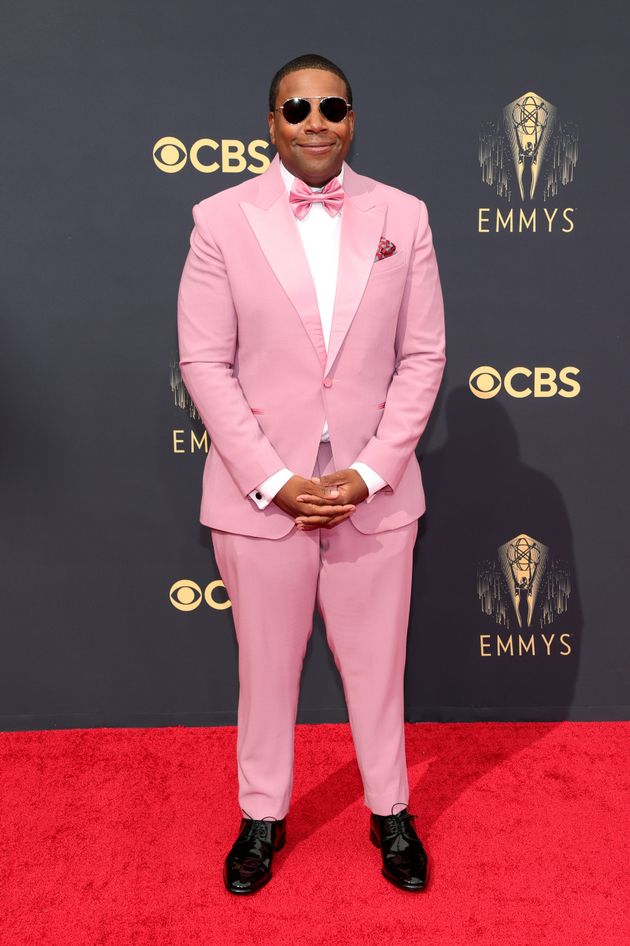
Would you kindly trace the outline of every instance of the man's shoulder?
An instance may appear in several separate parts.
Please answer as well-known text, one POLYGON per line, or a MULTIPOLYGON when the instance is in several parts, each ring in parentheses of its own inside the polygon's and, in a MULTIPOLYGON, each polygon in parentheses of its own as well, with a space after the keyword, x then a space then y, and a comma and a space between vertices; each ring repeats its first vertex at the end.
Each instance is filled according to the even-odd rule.
POLYGON ((255 197, 258 186, 258 175, 239 182, 213 194, 199 200, 198 205, 204 213, 210 211, 214 213, 218 211, 229 210, 230 208, 237 207, 240 201, 245 200, 251 200, 255 197))
POLYGON ((415 194, 406 191, 401 188, 369 176, 359 173, 353 169, 353 173, 360 181, 364 190, 368 190, 373 192, 375 197, 386 200, 390 204, 396 205, 405 210, 418 212, 422 199, 415 194))

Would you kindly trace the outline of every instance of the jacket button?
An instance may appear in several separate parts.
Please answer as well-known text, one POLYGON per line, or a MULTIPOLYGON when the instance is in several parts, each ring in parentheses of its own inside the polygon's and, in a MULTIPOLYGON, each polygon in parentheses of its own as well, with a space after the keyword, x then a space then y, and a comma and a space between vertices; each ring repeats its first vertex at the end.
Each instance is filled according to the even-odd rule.
POLYGON ((333 382, 330 378, 325 378, 323 382, 324 387, 329 388, 331 387, 333 382))
POLYGON ((258 499, 262 499, 262 495, 261 493, 257 491, 255 494, 256 498, 258 499))

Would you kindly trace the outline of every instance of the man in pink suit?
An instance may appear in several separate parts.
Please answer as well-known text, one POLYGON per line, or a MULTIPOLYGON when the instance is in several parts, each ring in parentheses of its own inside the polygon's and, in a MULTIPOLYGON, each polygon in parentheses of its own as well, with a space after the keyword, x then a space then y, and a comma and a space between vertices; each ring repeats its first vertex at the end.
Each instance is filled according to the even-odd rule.
POLYGON ((217 566, 230 598, 239 651, 238 762, 240 830, 224 864, 224 885, 233 893, 253 893, 271 878, 272 854, 283 846, 293 781, 294 731, 302 666, 317 604, 341 678, 370 821, 370 838, 381 850, 383 876, 404 890, 424 890, 428 879, 427 855, 411 821, 404 741, 404 673, 412 575, 412 553, 425 503, 416 447, 434 405, 446 361, 443 300, 426 205, 416 197, 357 173, 345 161, 354 132, 351 88, 345 75, 333 62, 313 54, 296 58, 281 68, 271 83, 268 124, 277 153, 266 172, 201 201, 193 209, 194 225, 178 294, 180 372, 212 441, 204 469, 200 521, 210 528, 217 566))

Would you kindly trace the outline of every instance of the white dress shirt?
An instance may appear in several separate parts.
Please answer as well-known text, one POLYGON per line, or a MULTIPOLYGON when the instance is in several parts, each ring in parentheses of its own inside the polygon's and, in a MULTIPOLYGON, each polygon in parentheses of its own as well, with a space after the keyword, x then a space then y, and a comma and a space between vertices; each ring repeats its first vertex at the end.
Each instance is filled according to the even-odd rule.
MULTIPOLYGON (((326 349, 328 349, 337 283, 341 218, 344 209, 331 217, 321 203, 313 203, 304 219, 295 218, 304 247, 315 288, 326 349)), ((286 467, 267 478, 249 495, 260 509, 264 509, 277 493, 294 474, 286 467)), ((355 462, 349 467, 357 470, 365 482, 369 492, 366 502, 370 502, 374 494, 387 483, 368 465, 362 462, 355 462)), ((294 177, 280 161, 280 170, 288 193, 293 185, 294 177)), ((321 441, 330 441, 327 419, 322 428, 321 441)), ((343 165, 337 180, 343 182, 343 165)), ((321 191, 321 186, 310 190, 321 191)))

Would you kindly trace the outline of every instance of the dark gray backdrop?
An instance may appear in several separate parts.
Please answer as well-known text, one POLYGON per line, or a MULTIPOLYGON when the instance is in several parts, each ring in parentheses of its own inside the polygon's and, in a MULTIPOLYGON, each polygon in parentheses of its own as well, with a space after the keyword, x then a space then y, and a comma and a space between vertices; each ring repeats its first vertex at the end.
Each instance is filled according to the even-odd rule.
MULTIPOLYGON (((196 202, 250 174, 198 171, 188 159, 177 173, 166 173, 152 158, 157 141, 171 135, 189 149, 201 138, 248 142, 265 137, 268 81, 283 61, 312 50, 338 61, 353 82, 358 134, 349 161, 355 169, 414 193, 427 202, 442 279, 447 317, 448 367, 434 417, 419 447, 429 507, 417 543, 406 683, 408 719, 627 719, 628 569, 627 175, 626 10, 621 4, 532 3, 319 3, 310 10, 292 3, 227 5, 200 3, 5 3, 1 67, 5 86, 3 204, 2 532, 4 541, 0 723, 4 729, 235 723, 238 686, 231 610, 202 604, 187 612, 171 604, 170 588, 185 579, 204 589, 218 578, 208 533, 198 520, 204 450, 190 452, 190 431, 204 432, 173 399, 168 366, 176 351, 176 297, 196 202), (478 232, 479 207, 519 214, 520 196, 508 201, 482 180, 478 140, 504 107, 529 91, 555 105, 564 128, 578 132, 574 179, 546 201, 537 190, 538 232, 478 232), (519 628, 508 600, 509 628, 481 612, 477 582, 493 578, 501 586, 497 548, 523 532, 550 549, 546 577, 571 576, 567 610, 541 628, 540 594, 531 627, 519 631, 530 651, 518 653, 519 628), (469 389, 470 372, 487 364, 503 376, 512 367, 578 367, 579 396, 478 398, 469 389), (545 233, 543 208, 572 208, 573 231, 545 233)), ((340 682, 317 615, 303 674, 299 721, 347 720, 340 682)), ((226 598, 215 586, 215 604, 226 598)))

